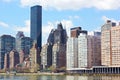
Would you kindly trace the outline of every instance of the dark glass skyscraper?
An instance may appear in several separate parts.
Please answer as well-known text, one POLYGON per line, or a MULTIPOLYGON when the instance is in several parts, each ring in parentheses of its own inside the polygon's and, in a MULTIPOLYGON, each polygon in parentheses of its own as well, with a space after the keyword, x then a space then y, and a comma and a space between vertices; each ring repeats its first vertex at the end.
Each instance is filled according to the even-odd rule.
POLYGON ((42 6, 37 5, 32 7, 31 8, 31 30, 30 35, 31 33, 31 37, 37 44, 37 48, 41 48, 42 40, 42 6))
POLYGON ((42 6, 37 5, 32 7, 31 8, 31 31, 30 29, 31 33, 30 31, 31 37, 36 44, 37 51, 36 54, 37 52, 36 58, 37 64, 39 64, 40 66, 41 62, 40 56, 42 41, 42 6))

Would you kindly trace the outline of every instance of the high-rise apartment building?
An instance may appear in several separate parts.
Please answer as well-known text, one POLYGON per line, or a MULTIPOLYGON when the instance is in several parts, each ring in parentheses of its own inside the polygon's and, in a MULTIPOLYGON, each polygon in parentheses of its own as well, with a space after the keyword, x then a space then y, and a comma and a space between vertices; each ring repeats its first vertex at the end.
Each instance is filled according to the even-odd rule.
POLYGON ((31 30, 30 35, 34 42, 36 42, 37 50, 37 56, 36 54, 37 58, 37 62, 40 66, 41 60, 40 62, 41 58, 40 60, 40 54, 42 43, 42 6, 37 5, 32 7, 31 8, 31 23, 30 21, 31 25, 31 28, 30 32, 31 30))
POLYGON ((80 30, 78 37, 74 36, 73 36, 69 38, 68 37, 67 46, 67 52, 66 50, 67 54, 66 53, 67 57, 67 70, 79 69, 86 68, 92 68, 92 66, 100 66, 101 64, 101 33, 99 32, 93 32, 93 35, 89 35, 88 36, 87 31, 83 30, 80 30))
POLYGON ((4 58, 5 54, 10 52, 11 50, 15 49, 15 38, 9 35, 2 35, 0 38, 0 69, 3 69, 4 67, 4 58))
POLYGON ((101 66, 101 32, 92 32, 92 35, 88 35, 87 39, 88 38, 87 44, 88 48, 88 67, 91 68, 93 66, 101 66))
POLYGON ((119 64, 120 60, 120 48, 119 44, 120 46, 119 40, 120 42, 120 26, 116 26, 116 24, 110 21, 106 21, 108 22, 104 24, 101 29, 102 33, 101 42, 101 48, 102 54, 101 52, 102 65, 107 66, 114 66, 112 67, 120 66, 120 62, 119 64))
POLYGON ((66 57, 66 62, 67 60, 66 64, 67 63, 66 67, 67 65, 67 70, 71 68, 78 68, 78 39, 73 37, 69 38, 68 37, 67 43, 67 47, 66 54, 67 52, 66 57))
POLYGON ((78 67, 80 68, 84 68, 88 67, 88 62, 87 64, 88 60, 88 54, 87 41, 87 34, 83 33, 79 33, 81 34, 78 36, 78 67))

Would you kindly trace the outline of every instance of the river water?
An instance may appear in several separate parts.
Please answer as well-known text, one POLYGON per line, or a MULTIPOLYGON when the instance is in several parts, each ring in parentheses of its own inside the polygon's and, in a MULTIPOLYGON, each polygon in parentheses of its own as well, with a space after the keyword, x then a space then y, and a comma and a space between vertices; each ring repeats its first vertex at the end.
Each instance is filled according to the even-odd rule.
POLYGON ((76 76, 69 75, 65 76, 0 76, 0 80, 120 80, 120 76, 76 76))

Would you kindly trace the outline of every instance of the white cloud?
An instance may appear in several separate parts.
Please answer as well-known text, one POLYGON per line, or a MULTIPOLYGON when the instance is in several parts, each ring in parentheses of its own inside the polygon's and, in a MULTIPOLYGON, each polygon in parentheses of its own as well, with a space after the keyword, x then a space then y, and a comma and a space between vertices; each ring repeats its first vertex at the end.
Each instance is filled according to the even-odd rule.
POLYGON ((0 27, 9 27, 9 25, 7 23, 0 21, 0 27))
POLYGON ((25 32, 25 33, 28 37, 30 34, 30 20, 26 20, 25 22, 25 26, 24 27, 20 26, 15 26, 14 30, 17 31, 21 31, 25 32))
POLYGON ((117 0, 22 0, 20 1, 21 5, 25 7, 26 6, 30 6, 38 4, 36 5, 42 5, 44 9, 45 8, 54 8, 58 10, 78 10, 82 8, 96 8, 102 10, 107 10, 116 9, 120 8, 120 4, 119 6, 120 0, 115 1, 117 0))
POLYGON ((112 18, 109 18, 105 16, 102 16, 102 18, 106 23, 107 20, 111 20, 111 21, 116 23, 118 25, 120 21, 120 20, 116 20, 112 18))

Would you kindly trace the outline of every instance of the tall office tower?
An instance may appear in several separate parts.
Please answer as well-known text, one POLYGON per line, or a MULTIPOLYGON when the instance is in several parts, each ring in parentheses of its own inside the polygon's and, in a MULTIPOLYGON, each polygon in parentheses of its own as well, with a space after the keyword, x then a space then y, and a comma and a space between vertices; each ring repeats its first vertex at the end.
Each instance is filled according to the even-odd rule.
POLYGON ((41 61, 40 60, 40 54, 42 42, 42 6, 40 6, 36 5, 36 6, 31 7, 31 28, 30 32, 31 30, 30 35, 34 42, 36 42, 38 51, 36 52, 38 52, 37 55, 37 62, 40 66, 41 61))
POLYGON ((40 48, 41 48, 42 40, 42 6, 40 6, 36 5, 36 6, 31 7, 31 31, 30 29, 31 33, 30 31, 31 37, 37 44, 37 47, 40 48))
POLYGON ((0 38, 0 69, 3 69, 4 65, 4 58, 5 54, 10 52, 11 50, 15 49, 15 38, 9 35, 2 35, 0 38))
POLYGON ((9 68, 11 69, 15 68, 18 63, 19 65, 19 54, 16 50, 12 50, 9 54, 9 61, 10 63, 9 68))
POLYGON ((72 68, 78 68, 78 39, 73 37, 69 38, 68 37, 67 45, 66 56, 67 66, 67 70, 71 69, 72 68))
MULTIPOLYGON (((111 31, 111 29, 114 25, 115 26, 117 25, 109 20, 101 27, 101 64, 107 66, 112 66, 113 65, 112 62, 113 64, 112 60, 113 58, 112 53, 115 51, 113 51, 111 46, 115 44, 112 40, 112 36, 114 36, 111 34, 115 34, 114 35, 117 39, 117 36, 115 36, 120 34, 116 33, 115 29, 114 31, 111 31)), ((116 48, 118 47, 114 48, 114 49, 118 49, 116 48)), ((117 41, 116 39, 115 43, 117 41)), ((118 53, 117 51, 116 53, 118 53)))
POLYGON ((25 37, 23 33, 24 32, 21 32, 19 31, 16 36, 16 49, 19 53, 21 50, 24 51, 25 54, 23 55, 28 55, 30 51, 30 49, 32 46, 32 44, 33 40, 29 37, 25 37))

